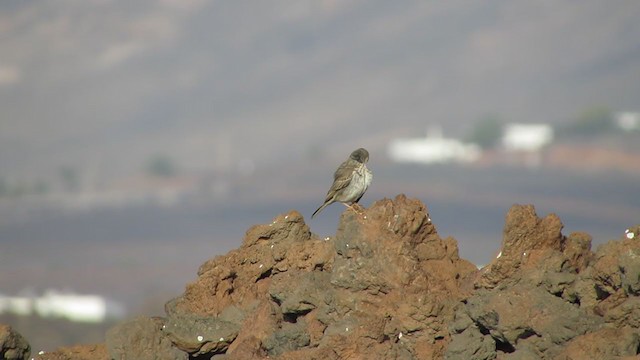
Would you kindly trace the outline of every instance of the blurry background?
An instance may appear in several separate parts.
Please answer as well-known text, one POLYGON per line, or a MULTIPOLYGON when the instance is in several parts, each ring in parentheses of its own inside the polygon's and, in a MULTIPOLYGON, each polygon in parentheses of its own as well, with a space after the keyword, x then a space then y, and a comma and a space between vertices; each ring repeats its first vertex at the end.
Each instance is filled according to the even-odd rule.
POLYGON ((623 235, 625 228, 640 222, 640 155, 640 4, 636 1, 381 1, 287 1, 271 2, 176 0, 152 1, 67 0, 51 2, 10 0, 0 2, 0 322, 12 324, 30 340, 35 352, 67 344, 103 341, 104 330, 123 316, 142 314, 161 315, 164 302, 180 294, 205 260, 239 246, 245 231, 253 224, 270 222, 277 214, 295 209, 304 214, 313 232, 321 236, 334 235, 342 205, 332 205, 311 222, 308 217, 323 200, 337 165, 359 146, 368 148, 375 181, 361 202, 368 207, 373 201, 402 193, 424 200, 441 235, 457 238, 462 256, 479 265, 486 263, 499 251, 504 215, 513 203, 533 203, 541 216, 555 211, 565 223, 565 234, 580 230, 592 234, 594 246, 623 235))

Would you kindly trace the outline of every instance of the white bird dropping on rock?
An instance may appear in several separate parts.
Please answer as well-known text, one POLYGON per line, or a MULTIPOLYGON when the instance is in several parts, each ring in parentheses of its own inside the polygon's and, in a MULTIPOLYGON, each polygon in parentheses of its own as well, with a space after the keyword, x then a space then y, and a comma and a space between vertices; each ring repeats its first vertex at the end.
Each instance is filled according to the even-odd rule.
POLYGON ((628 229, 625 230, 626 236, 629 239, 633 239, 635 236, 635 234, 628 229))

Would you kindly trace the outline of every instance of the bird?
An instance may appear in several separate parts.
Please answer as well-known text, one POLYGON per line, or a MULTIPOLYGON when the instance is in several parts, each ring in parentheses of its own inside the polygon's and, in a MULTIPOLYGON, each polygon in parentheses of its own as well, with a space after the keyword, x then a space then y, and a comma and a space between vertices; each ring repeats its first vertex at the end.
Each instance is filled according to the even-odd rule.
POLYGON ((358 148, 352 152, 347 160, 342 163, 334 173, 334 179, 333 183, 328 191, 323 204, 312 214, 312 218, 326 207, 335 202, 339 202, 357 212, 358 212, 353 206, 361 199, 372 181, 373 175, 366 165, 369 159, 369 154, 367 150, 363 148, 358 148))

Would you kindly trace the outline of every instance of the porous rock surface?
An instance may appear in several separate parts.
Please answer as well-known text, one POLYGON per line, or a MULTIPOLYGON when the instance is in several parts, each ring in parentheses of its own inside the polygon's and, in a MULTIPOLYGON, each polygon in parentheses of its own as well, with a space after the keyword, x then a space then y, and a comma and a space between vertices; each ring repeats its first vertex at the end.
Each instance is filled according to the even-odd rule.
MULTIPOLYGON (((640 342, 640 239, 629 236, 600 246, 595 253, 591 251, 591 237, 577 232, 564 237, 560 219, 552 214, 540 219, 531 205, 514 205, 507 215, 500 255, 481 270, 459 256, 456 239, 439 237, 426 208, 420 201, 400 195, 393 200, 381 199, 360 215, 350 210, 343 212, 335 238, 320 238, 311 233, 301 214, 295 211, 276 217, 272 223, 254 226, 248 230, 241 246, 225 255, 211 259, 200 267, 197 279, 186 287, 184 294, 166 304, 166 316, 161 318, 139 317, 116 326, 106 334, 106 344, 94 349, 94 359, 286 359, 616 359, 637 358, 640 342)), ((59 352, 37 355, 36 359, 85 359, 81 357, 53 357, 70 353, 62 348, 59 352)))
POLYGON ((0 359, 14 360, 21 359, 26 359, 30 356, 31 350, 30 346, 24 337, 13 329, 11 326, 5 325, 0 325, 0 359))
POLYGON ((444 358, 458 359, 616 359, 624 357, 635 358, 640 351, 639 311, 640 259, 640 241, 626 236, 622 241, 612 241, 599 247, 595 253, 591 252, 591 237, 584 233, 573 233, 566 237, 561 234, 562 224, 556 215, 552 214, 540 219, 531 205, 514 205, 507 215, 500 255, 480 271, 473 294, 459 304, 451 328, 452 339, 444 358))

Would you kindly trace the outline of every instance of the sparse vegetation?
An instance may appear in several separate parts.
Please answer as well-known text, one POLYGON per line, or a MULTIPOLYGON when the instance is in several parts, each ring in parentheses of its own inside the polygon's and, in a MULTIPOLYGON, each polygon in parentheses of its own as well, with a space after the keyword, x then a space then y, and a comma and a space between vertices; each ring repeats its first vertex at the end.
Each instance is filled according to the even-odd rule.
POLYGON ((5 179, 1 177, 0 178, 0 197, 2 197, 8 195, 9 191, 9 188, 5 179))
POLYGON ((46 181, 42 179, 38 179, 34 181, 29 181, 20 179, 9 182, 4 178, 0 178, 0 197, 5 197, 18 198, 29 195, 45 195, 49 193, 50 187, 46 181))
POLYGON ((148 175, 156 177, 162 177, 166 178, 175 176, 177 173, 177 168, 174 161, 166 155, 158 154, 150 158, 147 163, 145 170, 148 175))
POLYGON ((557 129, 557 133, 562 136, 581 136, 592 137, 615 131, 616 128, 613 120, 613 113, 607 106, 594 106, 586 109, 579 113, 571 123, 566 126, 557 129))
POLYGON ((59 174, 62 184, 64 190, 70 192, 75 192, 79 190, 80 184, 78 172, 76 168, 69 166, 61 166, 59 169, 59 174))
POLYGON ((497 115, 487 115, 476 122, 470 134, 466 140, 476 144, 485 149, 493 148, 497 145, 503 134, 503 120, 497 115))
POLYGON ((33 186, 33 192, 38 195, 44 195, 48 193, 50 189, 48 184, 45 180, 41 179, 38 179, 33 186))

